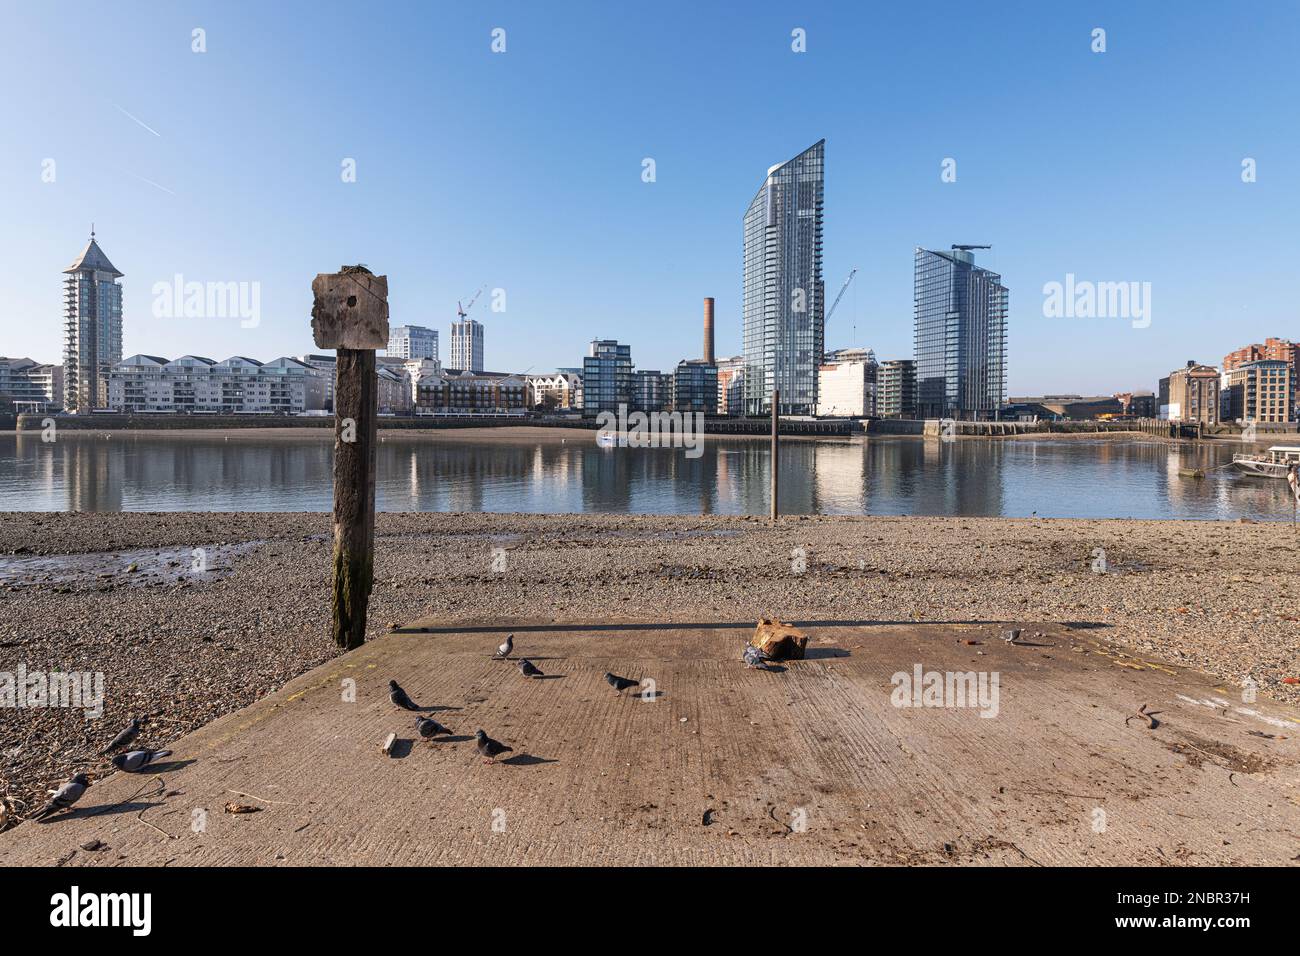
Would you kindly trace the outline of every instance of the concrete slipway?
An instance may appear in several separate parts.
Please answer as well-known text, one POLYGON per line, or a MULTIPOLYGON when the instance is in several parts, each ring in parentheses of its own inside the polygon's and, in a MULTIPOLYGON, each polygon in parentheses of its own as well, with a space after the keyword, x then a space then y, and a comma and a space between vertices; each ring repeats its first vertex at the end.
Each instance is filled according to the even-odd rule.
POLYGON ((806 622, 810 656, 771 673, 746 669, 738 656, 753 623, 451 624, 420 620, 310 672, 275 693, 173 743, 175 754, 152 775, 115 773, 97 780, 73 814, 22 825, 0 836, 0 865, 854 864, 1287 864, 1300 859, 1300 711, 1265 700, 1243 704, 1241 691, 1177 667, 1127 656, 1088 629, 1026 624, 1021 645, 1007 644, 997 626, 806 622), (893 707, 891 675, 926 670, 998 673, 998 716, 981 718, 979 708, 893 707), (458 736, 429 744, 415 737, 413 716, 388 702, 390 677, 458 736), (548 678, 530 680, 489 654, 507 630, 548 678), (605 671, 654 680, 655 698, 618 697, 602 679, 605 671), (479 727, 515 748, 511 760, 483 763, 470 736, 479 727), (1155 729, 1133 714, 1142 703, 1157 714, 1155 729), (227 803, 259 807, 257 813, 226 813, 227 803), (394 731, 399 738, 392 757, 380 745, 394 731))

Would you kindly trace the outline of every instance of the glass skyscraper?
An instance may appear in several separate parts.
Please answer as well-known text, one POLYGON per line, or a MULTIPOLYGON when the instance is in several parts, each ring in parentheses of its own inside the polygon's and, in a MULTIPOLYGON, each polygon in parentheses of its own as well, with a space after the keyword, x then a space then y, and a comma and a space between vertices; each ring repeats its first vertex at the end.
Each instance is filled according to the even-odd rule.
POLYGON ((117 280, 124 275, 114 267, 97 244, 92 228, 90 240, 75 261, 65 270, 64 365, 64 406, 67 411, 85 412, 108 406, 109 373, 113 365, 122 359, 122 289, 117 280))
POLYGON ((1000 275, 975 265, 970 250, 954 247, 950 253, 916 248, 914 274, 914 342, 917 390, 917 414, 922 418, 945 418, 971 420, 994 418, 1006 399, 1006 329, 1008 294, 1000 275))
POLYGON ((824 187, 824 139, 789 161, 773 166, 744 215, 743 344, 745 364, 746 414, 755 415, 769 413, 772 388, 780 389, 780 413, 814 415, 820 366, 824 345, 824 291, 822 273, 822 238, 824 187))

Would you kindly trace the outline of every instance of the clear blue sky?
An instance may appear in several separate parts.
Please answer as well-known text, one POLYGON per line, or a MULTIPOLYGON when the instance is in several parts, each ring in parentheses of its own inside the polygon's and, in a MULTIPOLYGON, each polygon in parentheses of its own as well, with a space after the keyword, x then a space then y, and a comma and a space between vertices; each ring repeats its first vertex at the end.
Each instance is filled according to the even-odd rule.
POLYGON ((549 3, 22 3, 9 6, 0 103, 0 245, 5 301, 0 353, 59 361, 61 276, 95 221, 101 245, 124 275, 125 352, 268 358, 310 351, 310 278, 358 260, 389 276, 392 321, 437 327, 445 359, 454 306, 482 284, 507 290, 507 311, 491 313, 486 292, 472 313, 486 324, 487 367, 516 371, 578 364, 593 336, 629 341, 637 367, 665 369, 700 352, 701 298, 717 297, 719 355, 740 352, 741 217, 769 167, 826 138, 825 280, 831 297, 853 266, 860 272, 826 331, 828 346, 871 345, 883 359, 912 355, 912 247, 992 243, 978 261, 1000 271, 1010 289, 1010 394, 1147 388, 1188 357, 1217 364, 1228 349, 1270 335, 1300 337, 1300 3, 750 3, 549 3), (1071 272, 1083 280, 1152 282, 1152 323, 1042 317, 1043 285, 1071 272), (261 283, 261 325, 245 330, 236 319, 155 319, 151 287, 179 272, 188 280, 261 283), (957 159, 957 183, 939 181, 944 157, 957 159), (492 28, 506 29, 507 53, 490 52, 492 28), (1258 182, 1241 182, 1242 158, 1257 160, 1258 182), (357 159, 357 183, 340 181, 343 158, 357 159), (808 53, 790 51, 793 28, 806 29, 808 53), (1092 53, 1090 32, 1105 27, 1108 52, 1092 53), (206 29, 207 53, 190 52, 193 28, 206 29), (642 158, 656 160, 657 183, 641 182, 642 158), (41 182, 43 159, 56 160, 56 182, 41 182))

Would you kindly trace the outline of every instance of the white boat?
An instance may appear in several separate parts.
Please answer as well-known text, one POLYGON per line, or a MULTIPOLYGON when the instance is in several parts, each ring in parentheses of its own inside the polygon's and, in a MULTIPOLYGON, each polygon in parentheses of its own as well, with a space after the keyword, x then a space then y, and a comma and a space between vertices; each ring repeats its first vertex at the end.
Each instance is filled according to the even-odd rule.
POLYGON ((1232 466, 1249 475, 1274 478, 1286 478, 1288 465, 1293 464, 1300 465, 1300 446, 1272 446, 1264 454, 1233 454, 1232 466))

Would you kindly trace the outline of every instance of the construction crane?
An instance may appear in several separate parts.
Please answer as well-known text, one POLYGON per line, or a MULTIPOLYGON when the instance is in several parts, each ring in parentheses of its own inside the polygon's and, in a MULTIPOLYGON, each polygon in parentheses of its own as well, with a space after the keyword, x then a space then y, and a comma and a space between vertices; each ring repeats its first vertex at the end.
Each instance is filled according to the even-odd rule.
POLYGON ((457 306, 458 315, 461 320, 465 319, 468 311, 473 305, 485 287, 484 286, 477 290, 466 306, 462 307, 459 300, 457 306))
POLYGON ((857 269, 855 267, 850 273, 841 287, 832 305, 824 317, 824 322, 829 320, 831 317, 856 273, 857 269))
POLYGON ((968 251, 978 249, 991 249, 992 245, 980 245, 958 244, 953 244, 951 247, 952 250, 968 251))

